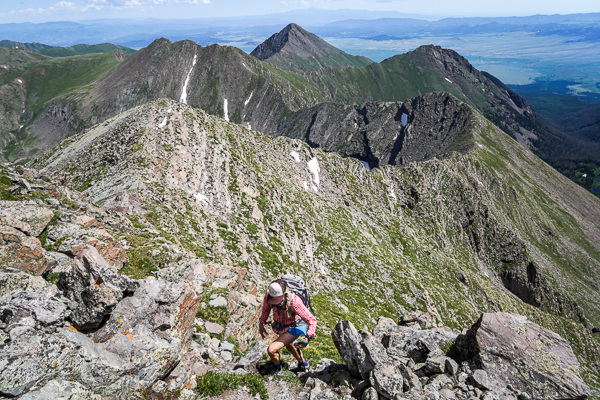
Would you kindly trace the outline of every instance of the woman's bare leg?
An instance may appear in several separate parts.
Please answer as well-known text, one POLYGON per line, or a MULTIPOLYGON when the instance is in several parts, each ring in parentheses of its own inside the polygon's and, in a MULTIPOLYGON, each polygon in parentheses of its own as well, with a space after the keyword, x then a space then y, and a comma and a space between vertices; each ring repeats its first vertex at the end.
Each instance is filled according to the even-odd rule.
MULTIPOLYGON (((291 351, 288 346, 295 347, 292 345, 295 339, 292 335, 286 332, 282 334, 272 343, 268 346, 267 352, 273 364, 278 365, 280 362, 280 358, 279 351, 284 347, 291 351)), ((298 352, 294 349, 296 351, 292 352, 292 353, 297 360, 299 356, 298 352)))

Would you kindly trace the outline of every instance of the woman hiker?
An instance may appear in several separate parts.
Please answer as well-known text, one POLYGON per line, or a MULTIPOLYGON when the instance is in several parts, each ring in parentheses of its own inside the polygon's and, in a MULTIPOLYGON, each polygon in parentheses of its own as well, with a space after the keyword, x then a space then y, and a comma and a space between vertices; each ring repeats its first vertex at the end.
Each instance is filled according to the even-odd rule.
POLYGON ((314 338, 317 323, 316 319, 305 306, 301 298, 288 290, 284 280, 278 279, 270 284, 262 304, 262 313, 259 319, 259 331, 263 339, 267 333, 264 326, 272 309, 273 311, 273 320, 272 327, 274 332, 280 336, 274 342, 270 344, 267 351, 271 359, 274 368, 272 373, 276 374, 281 371, 281 365, 279 351, 285 346, 298 362, 298 366, 292 371, 297 372, 306 371, 308 365, 300 351, 292 343, 302 335, 310 339, 314 338))

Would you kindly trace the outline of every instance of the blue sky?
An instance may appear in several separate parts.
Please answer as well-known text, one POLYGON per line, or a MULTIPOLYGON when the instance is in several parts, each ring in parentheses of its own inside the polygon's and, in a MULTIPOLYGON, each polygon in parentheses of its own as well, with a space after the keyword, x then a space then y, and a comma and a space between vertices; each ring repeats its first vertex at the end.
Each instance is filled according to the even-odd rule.
POLYGON ((522 16, 538 14, 563 14, 600 12, 600 2, 596 0, 508 0, 490 2, 483 0, 254 0, 27 0, 2 0, 0 10, 1 23, 21 22, 70 21, 110 18, 188 18, 219 17, 270 14, 311 7, 326 9, 351 9, 385 11, 394 11, 439 17, 454 16, 522 16))

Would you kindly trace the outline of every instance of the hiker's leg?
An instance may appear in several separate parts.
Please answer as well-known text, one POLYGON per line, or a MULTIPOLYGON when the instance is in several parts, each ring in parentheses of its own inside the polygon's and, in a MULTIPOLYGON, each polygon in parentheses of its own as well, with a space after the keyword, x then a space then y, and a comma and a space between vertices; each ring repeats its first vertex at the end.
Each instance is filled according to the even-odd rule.
POLYGON ((283 333, 268 347, 267 352, 271 360, 275 364, 280 364, 280 359, 279 350, 288 345, 293 343, 294 338, 291 334, 287 333, 283 333))
POLYGON ((301 362, 304 361, 303 356, 293 344, 294 343, 292 343, 285 346, 286 348, 294 357, 299 363, 303 363, 301 362))

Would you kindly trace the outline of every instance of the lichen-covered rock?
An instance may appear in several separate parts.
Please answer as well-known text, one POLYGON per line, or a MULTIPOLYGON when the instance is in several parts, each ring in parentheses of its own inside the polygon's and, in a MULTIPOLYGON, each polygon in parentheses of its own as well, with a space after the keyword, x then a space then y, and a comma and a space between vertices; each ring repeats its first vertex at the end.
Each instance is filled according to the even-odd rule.
POLYGON ((53 295, 57 293, 58 288, 40 276, 35 276, 16 269, 6 268, 4 270, 0 270, 0 297, 16 290, 31 291, 49 293, 53 295))
POLYGON ((110 314, 113 309, 124 296, 133 293, 138 285, 135 281, 124 275, 118 275, 93 246, 87 246, 76 258, 70 268, 60 273, 58 286, 69 299, 77 303, 70 318, 77 329, 87 330, 97 328, 103 320, 105 316, 110 314))
POLYGON ((461 335, 457 340, 457 347, 465 358, 470 358, 503 388, 510 384, 535 398, 552 399, 583 399, 589 395, 589 389, 579 375, 579 364, 568 342, 555 333, 529 321, 526 317, 505 313, 484 313, 465 335, 461 335))
POLYGON ((332 339, 339 353, 344 361, 348 366, 350 372, 353 376, 365 379, 369 379, 369 374, 373 367, 361 345, 362 338, 352 323, 348 321, 340 321, 335 327, 332 333, 332 339))
POLYGON ((33 275, 41 275, 54 265, 54 261, 48 258, 45 251, 42 247, 40 242, 37 238, 29 236, 14 228, 5 225, 0 227, 0 267, 8 267, 18 269, 33 275))
POLYGON ((43 292, 16 290, 1 297, 0 298, 0 318, 5 326, 4 330, 10 334, 11 330, 19 326, 26 326, 48 332, 54 332, 58 327, 62 327, 67 314, 67 306, 62 302, 53 297, 52 292, 43 292))
POLYGON ((237 363, 234 367, 234 369, 245 368, 243 369, 248 369, 255 365, 260 361, 263 355, 266 351, 268 346, 261 342, 257 342, 237 363))
POLYGON ((38 390, 30 392, 22 396, 20 400, 55 400, 59 399, 80 400, 101 400, 102 396, 96 394, 91 391, 86 389, 79 383, 70 381, 66 381, 59 378, 51 381, 46 384, 38 390))
POLYGON ((25 223, 27 228, 24 232, 28 235, 35 237, 40 235, 54 216, 54 212, 52 210, 42 207, 37 206, 35 203, 29 204, 25 202, 5 201, 0 201, 0 216, 14 218, 25 223))
POLYGON ((404 383, 403 378, 399 370, 395 366, 388 364, 378 364, 372 369, 370 376, 370 384, 376 389, 378 393, 386 399, 393 399, 398 394, 403 393, 404 383))

